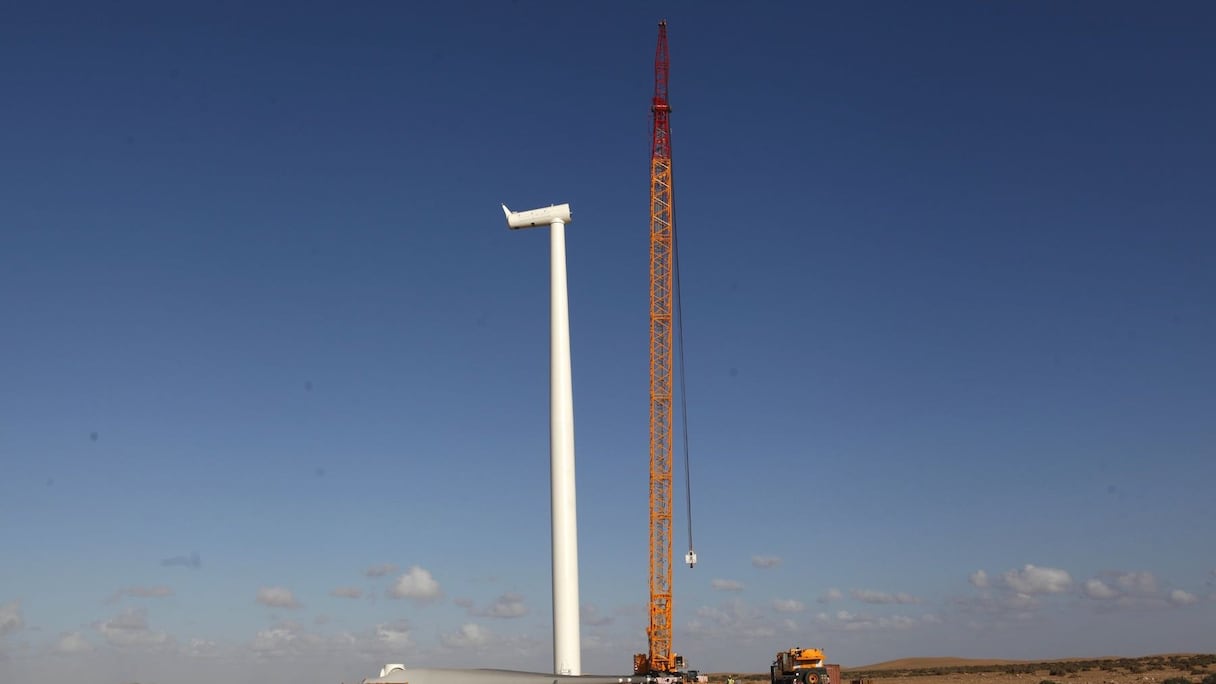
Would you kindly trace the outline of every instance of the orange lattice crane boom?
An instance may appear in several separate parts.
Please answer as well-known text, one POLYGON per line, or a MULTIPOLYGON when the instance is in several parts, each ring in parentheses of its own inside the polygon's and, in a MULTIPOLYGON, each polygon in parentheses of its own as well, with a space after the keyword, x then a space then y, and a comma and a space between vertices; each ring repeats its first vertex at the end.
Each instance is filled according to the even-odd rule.
MULTIPOLYGON (((673 310, 678 315, 678 308, 673 307, 673 275, 678 267, 676 257, 670 114, 668 87, 669 62, 666 21, 659 22, 655 62, 655 85, 651 108, 653 121, 650 170, 649 293, 649 457, 649 598, 648 653, 635 655, 634 667, 637 674, 674 673, 683 667, 682 659, 672 652, 672 540, 673 496, 672 479, 673 435, 673 343, 674 339, 673 310)), ((685 559, 691 567, 697 560, 692 548, 690 532, 690 549, 685 559)))

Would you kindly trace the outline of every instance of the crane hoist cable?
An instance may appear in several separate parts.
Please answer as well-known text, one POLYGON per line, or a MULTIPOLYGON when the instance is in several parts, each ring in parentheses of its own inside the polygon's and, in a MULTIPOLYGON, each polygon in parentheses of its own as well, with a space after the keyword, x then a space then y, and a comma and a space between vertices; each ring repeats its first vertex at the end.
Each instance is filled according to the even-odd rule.
MULTIPOLYGON (((674 210, 671 217, 672 248, 674 284, 673 288, 676 342, 680 391, 680 410, 682 430, 682 444, 686 501, 686 513, 688 540, 688 551, 685 557, 686 563, 691 567, 695 566, 696 556, 693 538, 693 525, 691 487, 690 460, 684 341, 684 334, 682 308, 682 295, 678 235, 674 210)), ((672 172, 671 195, 673 208, 675 204, 674 171, 672 172)))

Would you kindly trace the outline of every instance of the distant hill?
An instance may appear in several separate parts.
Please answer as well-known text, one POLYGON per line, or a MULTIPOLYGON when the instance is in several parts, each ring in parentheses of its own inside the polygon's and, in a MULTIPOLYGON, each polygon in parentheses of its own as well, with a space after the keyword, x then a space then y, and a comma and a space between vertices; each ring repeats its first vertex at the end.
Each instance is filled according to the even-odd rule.
POLYGON ((870 665, 854 667, 843 667, 847 671, 889 671, 894 670, 907 671, 961 667, 992 667, 1008 665, 1025 665, 1122 660, 1134 660, 1145 661, 1196 657, 1203 654, 1177 653, 1142 656, 1105 656, 1090 658, 1077 657, 1040 660, 988 659, 949 657, 911 657, 882 662, 870 665))
POLYGON ((986 667, 991 666, 1033 662, 1027 661, 1004 659, 980 659, 953 657, 910 657, 857 667, 847 667, 848 670, 902 670, 949 667, 980 666, 986 667))
MULTIPOLYGON (((1140 684, 1141 674, 1146 671, 1172 670, 1200 674, 1216 674, 1216 654, 1169 653, 1134 657, 1112 656, 1082 658, 1078 657, 1041 660, 993 659, 950 657, 912 657, 886 661, 864 666, 842 666, 842 679, 846 682, 856 678, 884 681, 891 678, 902 679, 912 677, 989 673, 999 674, 1014 678, 1040 671, 1082 672, 1097 669, 1110 673, 1126 670, 1121 676, 1135 676, 1135 684, 1140 684)), ((740 684, 768 684, 769 673, 743 670, 732 674, 740 684)), ((702 673, 710 675, 711 681, 725 678, 729 673, 702 673)), ((998 678, 990 679, 991 684, 997 684, 998 678)))

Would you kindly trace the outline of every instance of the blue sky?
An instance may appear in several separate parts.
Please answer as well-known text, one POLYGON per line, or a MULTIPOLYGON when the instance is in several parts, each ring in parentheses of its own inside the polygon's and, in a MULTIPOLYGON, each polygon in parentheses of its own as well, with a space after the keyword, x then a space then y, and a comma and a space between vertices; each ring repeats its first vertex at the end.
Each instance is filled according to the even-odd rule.
POLYGON ((1210 506, 1216 407, 1216 274, 1214 11, 1207 3, 634 4, 517 3, 168 5, 115 3, 10 9, 0 27, 0 316, 0 680, 32 682, 80 675, 102 682, 252 681, 265 674, 351 682, 389 663, 550 667, 547 375, 548 244, 544 231, 508 233, 498 207, 571 202, 576 218, 568 231, 585 671, 624 672, 645 644, 647 416, 647 174, 655 21, 668 18, 698 567, 675 569, 675 646, 699 669, 762 672, 776 649, 815 644, 846 665, 917 655, 1034 658, 1211 650, 1216 623, 1216 515, 1210 506))

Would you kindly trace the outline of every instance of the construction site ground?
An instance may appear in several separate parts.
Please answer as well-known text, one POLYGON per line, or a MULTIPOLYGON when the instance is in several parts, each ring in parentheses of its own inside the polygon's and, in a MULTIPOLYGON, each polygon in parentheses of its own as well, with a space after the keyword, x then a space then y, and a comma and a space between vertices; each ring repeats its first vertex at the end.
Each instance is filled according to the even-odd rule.
MULTIPOLYGON (((1191 684, 1216 684, 1216 654, 1173 654, 1135 658, 1078 659, 1041 662, 994 660, 973 660, 954 658, 919 658, 894 661, 858 668, 843 668, 840 684, 1042 684, 1047 681, 1056 684, 1164 684, 1167 680, 1176 679, 1170 684, 1184 684, 1180 680, 1185 680, 1191 684)), ((733 675, 737 684, 767 684, 770 676, 766 673, 715 673, 709 677, 710 684, 722 684, 733 675)))

